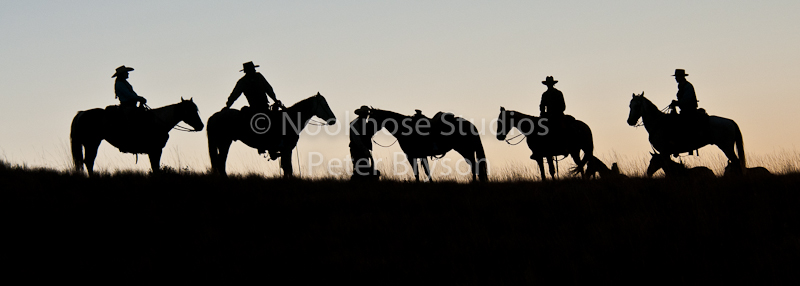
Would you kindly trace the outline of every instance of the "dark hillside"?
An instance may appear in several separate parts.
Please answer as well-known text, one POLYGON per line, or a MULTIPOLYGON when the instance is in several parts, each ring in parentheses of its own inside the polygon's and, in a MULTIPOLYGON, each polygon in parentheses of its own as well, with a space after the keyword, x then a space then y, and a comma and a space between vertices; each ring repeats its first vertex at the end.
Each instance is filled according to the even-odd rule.
POLYGON ((231 282, 254 277, 263 281, 320 282, 348 281, 375 284, 518 284, 544 282, 593 284, 602 281, 699 284, 703 283, 794 284, 800 280, 800 175, 794 174, 758 179, 721 179, 697 182, 676 182, 654 179, 487 183, 479 184, 382 182, 378 183, 353 183, 338 181, 271 180, 255 177, 224 179, 207 175, 169 174, 154 176, 133 173, 101 176, 93 179, 46 170, 32 170, 5 166, 0 169, 1 196, 8 214, 4 228, 6 265, 14 265, 8 272, 27 279, 91 280, 112 275, 113 281, 150 282, 231 282))

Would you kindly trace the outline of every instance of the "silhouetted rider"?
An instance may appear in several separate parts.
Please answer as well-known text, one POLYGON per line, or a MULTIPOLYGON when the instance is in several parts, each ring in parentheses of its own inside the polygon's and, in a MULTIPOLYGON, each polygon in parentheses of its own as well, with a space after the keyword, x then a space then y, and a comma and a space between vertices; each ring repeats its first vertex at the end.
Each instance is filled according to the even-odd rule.
POLYGON ((243 71, 245 74, 238 82, 230 95, 226 104, 226 108, 230 108, 233 103, 237 100, 239 96, 243 93, 247 99, 249 106, 259 111, 269 110, 269 101, 265 94, 269 96, 275 102, 276 108, 281 106, 281 102, 277 100, 273 89, 261 73, 256 72, 255 68, 260 66, 256 65, 252 62, 243 63, 243 71))
POLYGON ((559 145, 557 140, 561 140, 562 131, 566 128, 564 119, 565 103, 562 92, 554 88, 554 86, 558 81, 554 80, 552 76, 547 76, 545 81, 541 82, 549 88, 542 94, 540 106, 540 117, 548 119, 546 124, 549 129, 548 133, 542 135, 547 137, 557 139, 548 141, 554 146, 559 145))
POLYGON ((548 88, 542 95, 540 106, 540 116, 547 118, 559 118, 564 115, 565 107, 565 103, 564 98, 562 92, 554 88, 554 85, 559 81, 554 80, 552 76, 547 76, 545 81, 542 81, 542 84, 546 85, 548 88))
POLYGON ((377 131, 376 122, 368 120, 369 110, 368 106, 362 106, 354 112, 359 116, 350 123, 350 152, 353 164, 353 176, 369 176, 378 175, 374 168, 374 160, 371 154, 372 148, 372 138, 377 131))
POLYGON ((674 75, 675 79, 678 84, 677 100, 673 100, 669 107, 673 108, 677 106, 680 108, 680 113, 686 115, 692 115, 697 111, 698 103, 693 85, 685 79, 688 74, 686 74, 684 69, 676 69, 674 75))
POLYGON ((125 107, 136 107, 136 103, 140 102, 144 105, 147 101, 146 99, 138 95, 133 91, 132 86, 128 83, 127 79, 129 76, 129 72, 135 69, 123 65, 115 69, 116 71, 112 78, 116 78, 115 83, 115 92, 116 98, 120 99, 120 106, 125 107))

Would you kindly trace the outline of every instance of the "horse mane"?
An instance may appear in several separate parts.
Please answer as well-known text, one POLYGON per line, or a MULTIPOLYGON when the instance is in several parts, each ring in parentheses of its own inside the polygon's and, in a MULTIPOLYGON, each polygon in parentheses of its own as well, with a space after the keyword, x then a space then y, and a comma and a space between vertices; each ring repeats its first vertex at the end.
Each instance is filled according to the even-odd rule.
POLYGON ((536 119, 541 118, 536 116, 524 113, 514 110, 505 110, 504 112, 511 116, 512 118, 515 117, 519 117, 536 119))
POLYGON ((302 108, 313 103, 312 100, 318 95, 314 95, 299 101, 292 105, 286 108, 287 110, 290 109, 302 108))
POLYGON ((637 97, 639 97, 643 99, 644 104, 647 105, 648 108, 652 108, 656 110, 660 110, 658 111, 663 114, 667 114, 666 112, 662 112, 654 103, 643 95, 643 93, 639 95, 634 96, 637 97))
POLYGON ((181 101, 177 103, 167 105, 156 108, 152 108, 148 111, 159 111, 168 108, 172 107, 176 107, 188 104, 190 104, 194 107, 194 111, 198 111, 199 110, 195 103, 191 100, 193 99, 186 100, 182 98, 181 97, 181 101))

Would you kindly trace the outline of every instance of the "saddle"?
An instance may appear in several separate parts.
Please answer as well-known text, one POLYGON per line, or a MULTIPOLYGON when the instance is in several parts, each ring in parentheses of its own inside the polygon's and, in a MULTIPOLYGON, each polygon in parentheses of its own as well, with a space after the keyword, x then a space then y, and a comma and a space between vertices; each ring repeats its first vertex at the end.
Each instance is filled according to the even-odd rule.
POLYGON ((670 128, 668 128, 669 136, 671 143, 677 147, 676 150, 685 150, 690 153, 698 148, 708 142, 710 134, 710 127, 709 116, 703 107, 691 112, 683 112, 680 114, 673 112, 668 115, 670 128))
POLYGON ((119 149, 122 153, 147 153, 155 149, 161 149, 165 146, 169 136, 167 132, 156 132, 157 123, 154 114, 148 110, 140 107, 124 107, 114 105, 105 107, 107 141, 119 149))
POLYGON ((572 138, 570 131, 576 120, 572 115, 557 115, 555 116, 549 116, 543 117, 549 121, 545 125, 548 129, 547 134, 541 135, 536 132, 530 136, 541 136, 543 147, 550 150, 559 151, 566 150, 568 144, 572 138))
MULTIPOLYGON (((269 151, 270 157, 273 159, 280 157, 279 150, 282 146, 283 136, 282 132, 283 128, 283 116, 286 111, 280 110, 272 110, 268 108, 256 108, 248 106, 243 106, 240 111, 240 117, 238 126, 244 130, 239 134, 245 134, 251 142, 255 142, 259 154, 263 154, 269 151)), ((295 127, 288 123, 285 127, 287 134, 295 127)))

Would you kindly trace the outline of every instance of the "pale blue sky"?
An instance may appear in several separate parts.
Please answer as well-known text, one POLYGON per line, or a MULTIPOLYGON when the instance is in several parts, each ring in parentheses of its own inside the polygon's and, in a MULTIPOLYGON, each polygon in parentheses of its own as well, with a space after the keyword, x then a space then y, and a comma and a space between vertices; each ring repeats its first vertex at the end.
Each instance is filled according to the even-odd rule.
MULTIPOLYGON (((118 65, 134 66, 129 82, 153 107, 175 103, 182 97, 193 97, 205 119, 223 106, 238 77, 242 62, 254 60, 284 103, 291 104, 320 91, 341 119, 363 104, 410 114, 417 108, 430 115, 442 109, 469 118, 495 120, 500 106, 536 114, 545 76, 553 75, 565 96, 568 113, 586 122, 594 132, 596 153, 638 156, 650 150, 646 131, 626 125, 630 94, 642 92, 661 107, 675 97, 674 68, 686 68, 702 106, 712 114, 734 119, 743 130, 746 150, 757 154, 795 148, 800 66, 800 2, 794 1, 218 1, 4 1, 0 10, 0 95, 5 103, 0 108, 0 155, 15 163, 55 166, 66 165, 69 124, 76 111, 115 104, 112 74, 118 65)), ((165 164, 180 164, 203 170, 207 164, 206 135, 173 132, 164 154, 165 164)), ((300 141, 301 155, 318 150, 333 158, 347 155, 346 137, 305 137, 300 141)), ((491 163, 499 166, 512 159, 525 160, 530 153, 521 146, 510 147, 486 135, 484 145, 491 163)), ((254 151, 237 142, 231 162, 242 170, 276 164, 257 158, 254 151)), ((98 165, 141 168, 104 142, 98 165)), ((376 149, 377 155, 389 157, 394 149, 376 149)), ((246 104, 243 97, 234 106, 246 104)))

